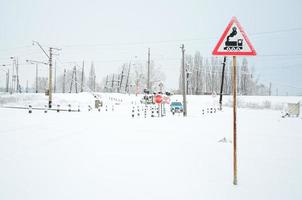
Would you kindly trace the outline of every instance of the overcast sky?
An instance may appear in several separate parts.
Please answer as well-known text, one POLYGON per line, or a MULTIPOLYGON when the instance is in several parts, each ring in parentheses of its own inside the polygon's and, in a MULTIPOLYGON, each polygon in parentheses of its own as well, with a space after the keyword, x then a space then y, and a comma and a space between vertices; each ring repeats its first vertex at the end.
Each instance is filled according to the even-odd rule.
MULTIPOLYGON (((116 72, 123 62, 147 59, 147 48, 151 47, 151 57, 166 75, 166 88, 177 88, 181 54, 179 46, 184 42, 186 51, 192 54, 199 50, 204 57, 210 57, 213 49, 232 16, 236 16, 248 35, 258 54, 256 57, 248 57, 250 66, 254 66, 260 81, 266 84, 273 83, 273 94, 278 87, 280 95, 287 92, 291 95, 302 94, 302 21, 302 0, 252 0, 248 1, 238 0, 207 0, 175 0, 171 1, 157 0, 148 1, 140 0, 127 0, 112 1, 95 0, 75 1, 53 0, 0 0, 0 64, 6 64, 11 63, 9 57, 17 55, 21 64, 27 59, 47 60, 42 51, 36 46, 32 46, 32 40, 39 41, 46 49, 49 45, 63 49, 58 57, 58 74, 65 68, 72 68, 71 64, 65 63, 70 61, 79 62, 83 60, 87 63, 94 62, 99 79, 107 74, 116 72)), ((34 66, 26 65, 20 65, 20 77, 22 85, 28 80, 33 83, 34 66)), ((0 84, 4 85, 5 72, 0 71, 0 84)), ((41 69, 41 74, 46 73, 47 68, 41 69)))

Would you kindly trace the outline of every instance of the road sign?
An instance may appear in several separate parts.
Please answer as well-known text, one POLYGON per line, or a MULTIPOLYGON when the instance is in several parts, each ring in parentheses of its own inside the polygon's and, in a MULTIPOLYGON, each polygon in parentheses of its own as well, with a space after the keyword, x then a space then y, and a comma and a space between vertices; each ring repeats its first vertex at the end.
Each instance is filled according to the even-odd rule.
POLYGON ((164 96, 163 99, 163 103, 168 104, 170 104, 170 97, 166 96, 164 96))
POLYGON ((232 56, 233 58, 233 69, 232 67, 233 73, 232 79, 233 85, 232 89, 233 91, 233 174, 233 184, 237 186, 237 83, 237 77, 236 70, 237 72, 236 60, 236 56, 242 55, 247 56, 255 56, 256 52, 249 40, 241 25, 239 23, 237 19, 233 17, 226 28, 218 42, 215 47, 212 53, 213 55, 232 56))
POLYGON ((158 105, 159 104, 161 103, 163 99, 162 95, 156 95, 155 97, 155 101, 158 105))
POLYGON ((213 55, 234 56, 242 55, 247 56, 255 56, 256 52, 249 40, 247 36, 242 27, 236 18, 237 17, 233 17, 226 28, 219 40, 212 53, 213 55))

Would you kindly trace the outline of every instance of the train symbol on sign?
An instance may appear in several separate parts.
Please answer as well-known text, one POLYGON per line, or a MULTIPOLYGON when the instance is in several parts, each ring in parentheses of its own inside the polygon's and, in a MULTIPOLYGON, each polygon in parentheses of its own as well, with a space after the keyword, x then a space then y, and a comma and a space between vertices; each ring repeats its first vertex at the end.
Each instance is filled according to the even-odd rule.
POLYGON ((235 37, 233 36, 237 35, 237 29, 238 28, 234 27, 233 26, 232 31, 227 37, 227 41, 226 39, 225 44, 224 50, 231 51, 235 51, 235 50, 239 51, 243 49, 243 39, 239 39, 236 41, 230 41, 230 37, 235 37))
POLYGON ((256 55, 256 51, 255 51, 242 27, 236 18, 237 17, 233 17, 227 26, 215 47, 212 53, 213 55, 228 56, 254 56, 256 55))

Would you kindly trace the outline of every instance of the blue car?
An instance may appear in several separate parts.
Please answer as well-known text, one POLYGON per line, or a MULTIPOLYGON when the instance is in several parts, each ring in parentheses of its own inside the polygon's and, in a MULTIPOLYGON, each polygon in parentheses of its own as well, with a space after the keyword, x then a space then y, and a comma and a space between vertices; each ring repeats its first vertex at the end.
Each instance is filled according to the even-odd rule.
POLYGON ((172 102, 170 105, 170 111, 174 114, 175 113, 179 113, 183 112, 183 106, 181 102, 172 102))

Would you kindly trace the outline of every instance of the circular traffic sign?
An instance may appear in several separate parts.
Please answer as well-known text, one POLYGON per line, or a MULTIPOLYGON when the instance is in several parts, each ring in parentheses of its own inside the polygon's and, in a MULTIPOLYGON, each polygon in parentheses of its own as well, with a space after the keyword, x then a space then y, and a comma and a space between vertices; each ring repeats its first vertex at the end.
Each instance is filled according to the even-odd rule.
POLYGON ((156 95, 155 98, 155 102, 159 104, 162 102, 163 98, 161 95, 156 95))

